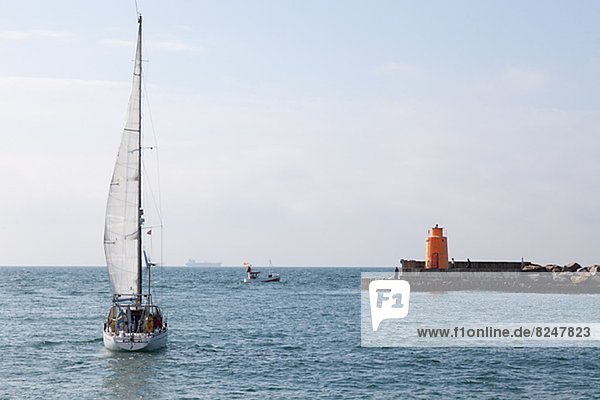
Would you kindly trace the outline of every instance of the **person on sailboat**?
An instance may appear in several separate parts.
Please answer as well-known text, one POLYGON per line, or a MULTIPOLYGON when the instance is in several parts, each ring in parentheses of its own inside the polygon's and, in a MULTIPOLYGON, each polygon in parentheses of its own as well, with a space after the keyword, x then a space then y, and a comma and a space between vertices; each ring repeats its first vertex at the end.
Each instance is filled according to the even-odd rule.
POLYGON ((245 266, 245 272, 247 273, 248 279, 252 279, 252 268, 250 263, 245 262, 244 264, 245 266))
POLYGON ((122 310, 119 310, 119 312, 116 319, 116 331, 126 330, 125 329, 126 322, 125 319, 126 317, 122 310))
POLYGON ((149 314, 145 319, 145 326, 144 326, 146 334, 147 333, 151 333, 154 331, 155 327, 155 318, 153 314, 149 314))
POLYGON ((160 314, 156 314, 154 318, 154 328, 160 330, 162 329, 162 319, 160 314))

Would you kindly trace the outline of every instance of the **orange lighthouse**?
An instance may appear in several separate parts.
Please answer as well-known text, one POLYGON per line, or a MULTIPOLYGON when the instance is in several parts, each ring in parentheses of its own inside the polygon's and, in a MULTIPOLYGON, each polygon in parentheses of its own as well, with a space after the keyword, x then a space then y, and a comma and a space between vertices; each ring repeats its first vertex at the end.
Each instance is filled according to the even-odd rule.
POLYGON ((446 270, 448 267, 448 259, 447 238, 443 236, 443 228, 440 228, 436 223, 436 226, 430 229, 426 242, 426 258, 425 269, 442 269, 446 270))

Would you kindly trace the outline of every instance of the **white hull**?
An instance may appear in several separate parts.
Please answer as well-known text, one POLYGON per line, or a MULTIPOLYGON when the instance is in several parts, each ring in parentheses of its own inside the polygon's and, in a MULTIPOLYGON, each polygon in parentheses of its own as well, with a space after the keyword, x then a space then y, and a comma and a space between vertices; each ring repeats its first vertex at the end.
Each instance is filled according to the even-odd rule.
POLYGON ((151 351, 167 346, 168 328, 160 332, 148 333, 139 333, 115 335, 106 331, 103 331, 103 343, 106 348, 113 351, 151 351))
POLYGON ((273 274, 273 276, 265 278, 244 278, 243 282, 246 283, 255 283, 253 282, 265 283, 280 282, 280 276, 277 274, 273 274))

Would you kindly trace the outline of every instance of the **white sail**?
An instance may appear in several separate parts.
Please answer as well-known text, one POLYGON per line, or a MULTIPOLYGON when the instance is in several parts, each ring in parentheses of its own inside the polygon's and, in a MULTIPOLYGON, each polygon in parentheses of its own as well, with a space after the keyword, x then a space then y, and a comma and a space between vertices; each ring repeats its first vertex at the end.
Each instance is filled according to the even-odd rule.
POLYGON ((132 91, 130 97, 127 118, 110 186, 105 217, 104 246, 106 260, 113 294, 140 294, 140 278, 138 268, 140 262, 139 247, 140 205, 140 159, 141 155, 140 142, 141 127, 140 123, 141 69, 141 25, 140 23, 136 52, 132 91))

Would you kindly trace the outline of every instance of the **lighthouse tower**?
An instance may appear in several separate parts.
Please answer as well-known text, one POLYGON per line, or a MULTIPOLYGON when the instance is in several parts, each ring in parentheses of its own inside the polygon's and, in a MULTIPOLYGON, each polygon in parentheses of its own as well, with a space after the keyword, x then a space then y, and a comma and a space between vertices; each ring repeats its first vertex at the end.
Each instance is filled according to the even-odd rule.
POLYGON ((436 226, 430 229, 426 242, 426 258, 425 269, 441 269, 446 270, 448 267, 448 257, 447 238, 443 234, 443 228, 436 226))

